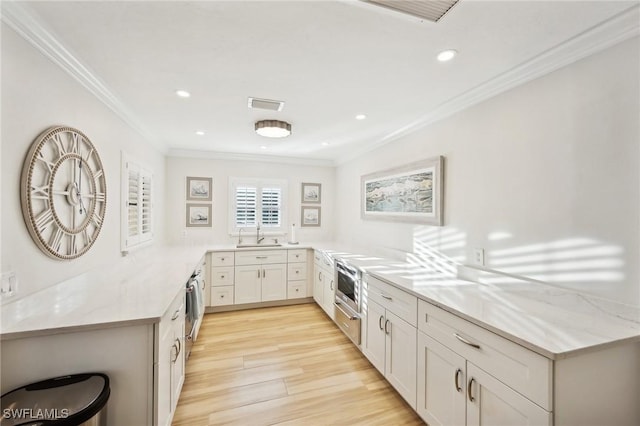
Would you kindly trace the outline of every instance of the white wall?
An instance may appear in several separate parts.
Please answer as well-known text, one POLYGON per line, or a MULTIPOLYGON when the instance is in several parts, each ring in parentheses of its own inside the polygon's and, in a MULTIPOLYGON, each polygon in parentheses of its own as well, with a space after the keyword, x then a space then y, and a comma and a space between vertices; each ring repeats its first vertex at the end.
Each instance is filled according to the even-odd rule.
POLYGON ((635 38, 498 96, 391 143, 337 168, 336 187, 344 189, 337 193, 336 204, 342 207, 335 236, 347 243, 366 243, 371 247, 421 253, 435 249, 462 263, 471 263, 472 248, 485 248, 489 268, 534 278, 640 305, 639 263, 640 215, 639 157, 640 137, 639 121, 640 113, 640 39, 635 38), (445 226, 437 227, 361 220, 358 194, 361 175, 437 155, 445 155, 445 226))
POLYGON ((289 183, 288 192, 288 204, 289 230, 291 223, 295 223, 297 239, 301 242, 324 241, 332 239, 335 225, 334 205, 335 183, 335 171, 333 167, 326 167, 255 161, 166 157, 166 231, 170 244, 205 244, 214 245, 236 243, 238 237, 231 237, 228 230, 229 210, 228 195, 229 177, 286 179, 289 183), (212 228, 189 228, 185 227, 186 217, 186 176, 213 177, 212 228), (301 182, 322 183, 321 204, 321 227, 300 227, 301 182))
MULTIPOLYGON (((19 284, 18 298, 104 264, 116 269, 122 260, 120 253, 120 151, 125 150, 151 167, 160 183, 164 182, 164 158, 90 93, 11 30, 2 25, 2 121, 1 170, 2 206, 1 221, 2 231, 1 268, 3 272, 11 270, 16 272, 19 284), (19 193, 21 169, 29 146, 41 132, 52 125, 66 125, 80 129, 90 138, 98 150, 105 168, 108 201, 105 221, 99 237, 89 252, 78 259, 70 261, 53 260, 40 251, 29 235, 22 216, 19 193)), ((164 224, 164 195, 162 190, 156 192, 156 223, 164 224)), ((156 241, 164 240, 164 227, 156 226, 156 241)))

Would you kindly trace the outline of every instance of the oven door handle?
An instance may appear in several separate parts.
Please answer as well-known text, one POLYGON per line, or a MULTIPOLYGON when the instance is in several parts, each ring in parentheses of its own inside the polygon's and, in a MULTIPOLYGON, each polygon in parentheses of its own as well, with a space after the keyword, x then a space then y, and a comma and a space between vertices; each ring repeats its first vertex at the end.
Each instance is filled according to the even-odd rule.
POLYGON ((356 320, 360 317, 357 316, 357 314, 353 314, 349 313, 342 308, 341 304, 334 302, 334 306, 339 310, 350 320, 356 320))

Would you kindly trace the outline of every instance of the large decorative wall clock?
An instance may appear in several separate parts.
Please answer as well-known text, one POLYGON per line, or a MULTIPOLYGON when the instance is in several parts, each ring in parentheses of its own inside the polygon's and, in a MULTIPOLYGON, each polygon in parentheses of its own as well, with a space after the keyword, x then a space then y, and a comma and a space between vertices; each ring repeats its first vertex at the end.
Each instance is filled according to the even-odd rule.
POLYGON ((40 249, 49 256, 56 259, 74 259, 80 257, 89 250, 96 240, 102 227, 105 215, 107 198, 105 174, 99 154, 88 137, 78 130, 70 127, 56 126, 48 129, 39 135, 30 148, 24 163, 21 180, 21 201, 24 219, 31 236, 40 249))

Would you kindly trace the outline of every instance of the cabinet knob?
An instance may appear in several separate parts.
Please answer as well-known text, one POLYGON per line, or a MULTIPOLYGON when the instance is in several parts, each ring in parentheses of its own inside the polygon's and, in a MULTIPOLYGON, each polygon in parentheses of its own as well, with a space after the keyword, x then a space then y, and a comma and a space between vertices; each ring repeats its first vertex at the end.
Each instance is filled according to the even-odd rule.
POLYGON ((225 261, 225 257, 222 257, 221 260, 222 261, 224 262, 225 261))
POLYGON ((223 275, 221 275, 221 279, 224 279, 226 277, 223 275))
POLYGON ((300 290, 297 288, 294 290, 297 292, 300 290))
POLYGON ((224 295, 220 295, 220 296, 223 300, 224 296, 224 295))

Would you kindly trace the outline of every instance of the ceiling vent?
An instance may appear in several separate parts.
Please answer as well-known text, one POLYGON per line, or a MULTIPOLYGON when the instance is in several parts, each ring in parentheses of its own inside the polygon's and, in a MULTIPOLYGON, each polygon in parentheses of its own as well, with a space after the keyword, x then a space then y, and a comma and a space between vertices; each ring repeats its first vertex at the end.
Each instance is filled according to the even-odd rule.
POLYGON ((248 107, 254 109, 259 109, 275 111, 282 111, 284 105, 284 101, 264 99, 249 97, 248 100, 248 107))
POLYGON ((361 0, 361 1, 400 12, 416 17, 434 22, 438 22, 459 0, 428 0, 414 1, 392 0, 361 0))

